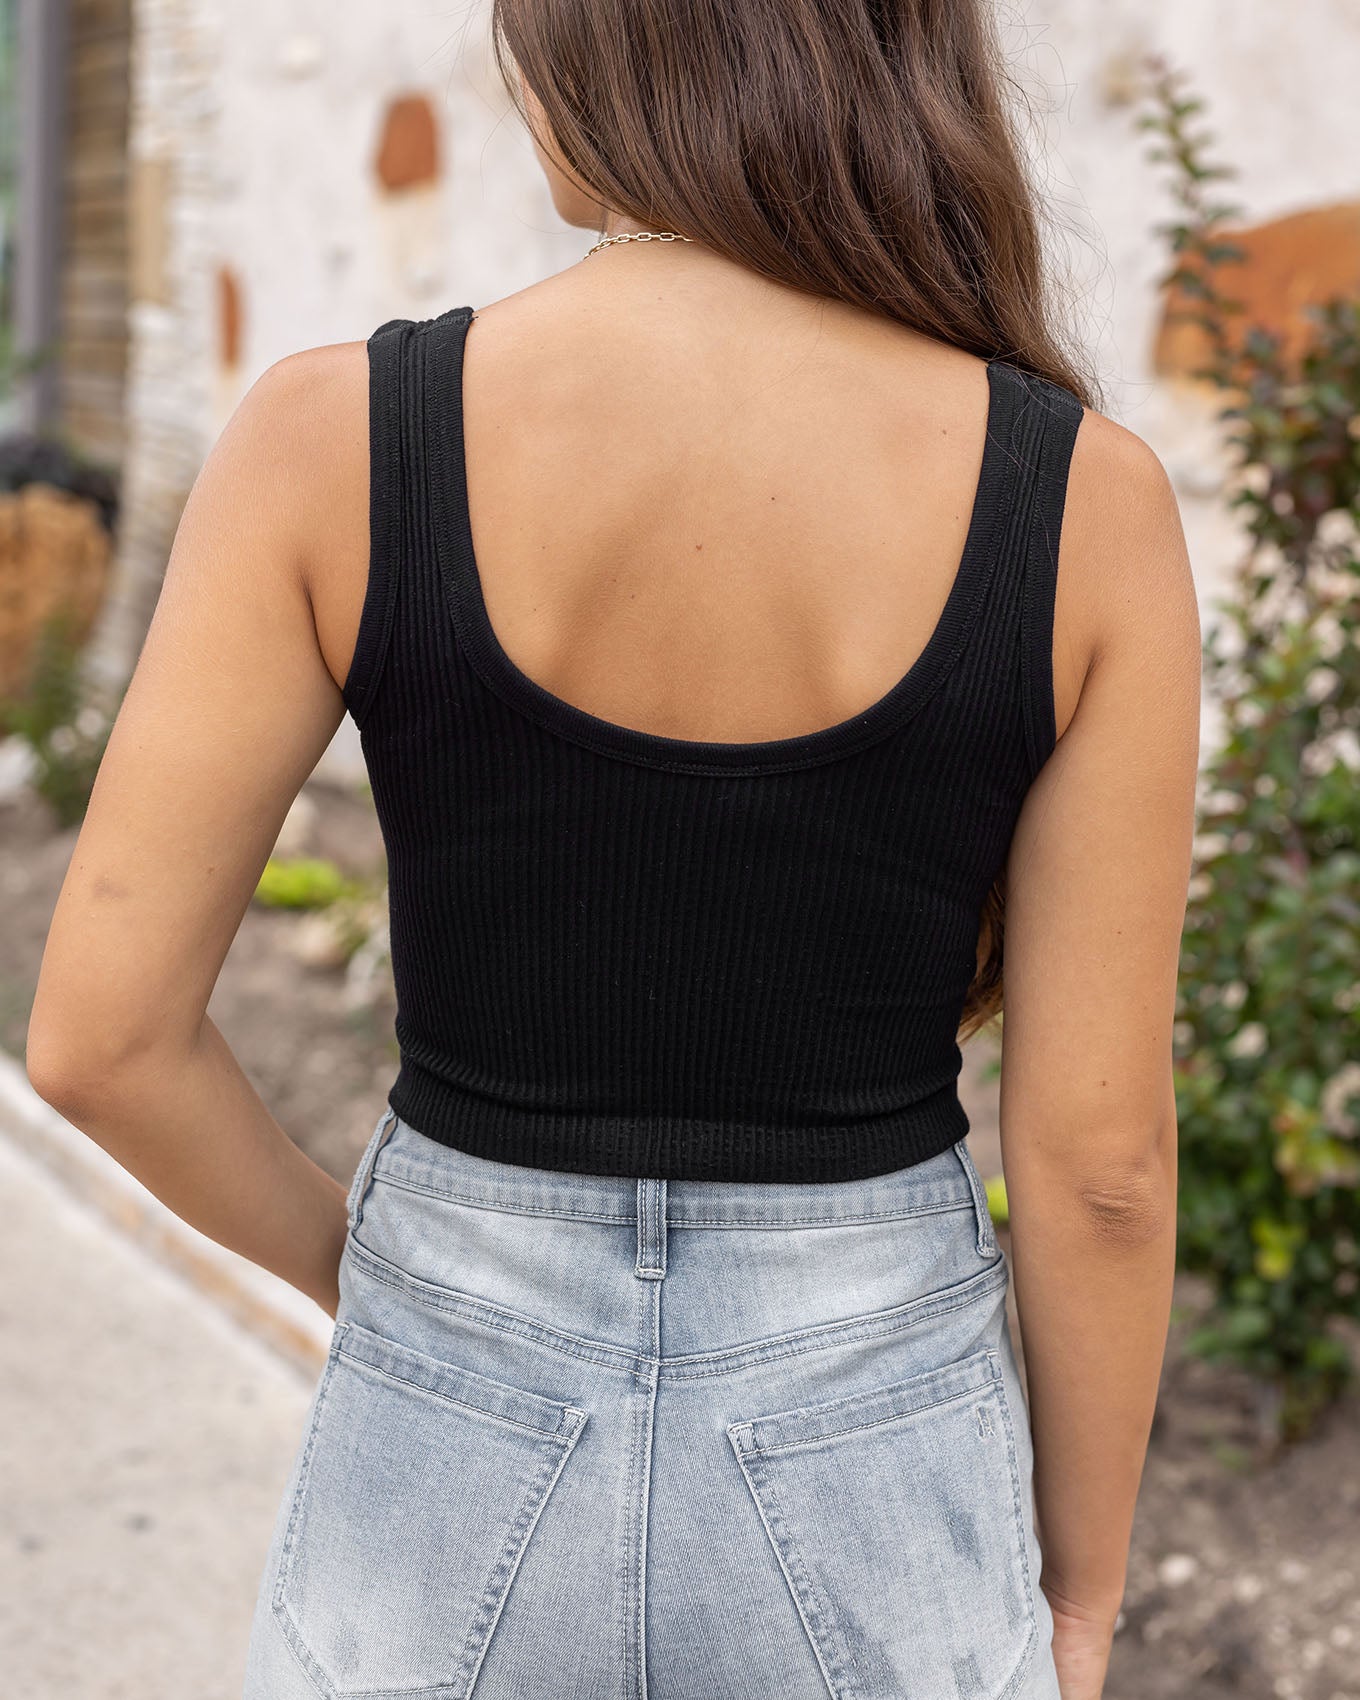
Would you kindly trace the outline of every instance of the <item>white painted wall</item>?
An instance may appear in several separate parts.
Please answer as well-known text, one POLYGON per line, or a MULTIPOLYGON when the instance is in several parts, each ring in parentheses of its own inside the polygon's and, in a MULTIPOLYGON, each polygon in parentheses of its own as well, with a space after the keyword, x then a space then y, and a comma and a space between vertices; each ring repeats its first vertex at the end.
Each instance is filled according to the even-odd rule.
MULTIPOLYGON (((169 44, 190 22, 211 60, 197 76, 150 74, 156 98, 142 106, 142 133, 182 130, 203 168, 186 173, 179 219, 183 308, 169 317, 139 313, 136 406, 179 422, 187 405, 200 413, 186 440, 212 439, 245 389, 272 360, 301 347, 364 336, 390 316, 428 317, 458 303, 483 304, 577 260, 592 238, 558 221, 526 137, 490 66, 485 0, 384 0, 383 5, 334 7, 325 0, 137 0, 149 67, 172 59, 169 44), (444 122, 444 179, 435 187, 388 196, 372 169, 387 100, 415 90, 425 92, 444 122), (244 306, 243 359, 235 373, 200 382, 216 330, 210 270, 220 256, 239 274, 244 306)), ((1188 68, 1208 101, 1218 157, 1241 168, 1241 180, 1223 186, 1251 221, 1360 193, 1360 150, 1354 142, 1355 87, 1360 86, 1360 8, 1351 0, 1300 0, 1287 10, 1259 0, 1006 0, 1002 16, 1015 75, 1039 100, 1034 143, 1071 267, 1077 332, 1095 351, 1107 385, 1107 412, 1147 438, 1169 467, 1178 489, 1206 612, 1238 550, 1237 532, 1216 501, 1222 465, 1203 399, 1152 377, 1148 365, 1166 251, 1152 227, 1172 211, 1165 170, 1146 159, 1151 138, 1135 129, 1130 74, 1141 54, 1157 48, 1188 68)), ((347 720, 323 766, 359 773, 357 740, 347 720)))
POLYGON ((451 7, 431 0, 385 0, 381 6, 336 6, 316 0, 215 0, 232 22, 221 31, 218 244, 244 278, 246 382, 277 357, 299 347, 364 336, 388 317, 429 317, 453 305, 491 300, 578 259, 590 240, 557 220, 526 136, 494 77, 486 41, 487 14, 479 0, 451 7), (384 110, 394 95, 423 92, 444 123, 444 179, 434 187, 385 193, 373 170, 384 110))

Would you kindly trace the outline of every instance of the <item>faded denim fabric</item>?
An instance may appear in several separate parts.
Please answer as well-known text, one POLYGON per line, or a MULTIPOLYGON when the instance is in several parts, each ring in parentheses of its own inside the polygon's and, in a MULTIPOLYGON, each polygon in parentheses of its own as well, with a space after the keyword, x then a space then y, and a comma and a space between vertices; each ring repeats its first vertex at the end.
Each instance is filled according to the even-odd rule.
POLYGON ((252 1626, 244 1700, 960 1700, 1060 1700, 1032 1512, 1030 1432, 1004 1308, 1009 1275, 966 1144, 895 1173, 840 1183, 736 1183, 570 1174, 489 1161, 430 1140, 387 1109, 352 1179, 336 1326, 275 1523, 252 1626))

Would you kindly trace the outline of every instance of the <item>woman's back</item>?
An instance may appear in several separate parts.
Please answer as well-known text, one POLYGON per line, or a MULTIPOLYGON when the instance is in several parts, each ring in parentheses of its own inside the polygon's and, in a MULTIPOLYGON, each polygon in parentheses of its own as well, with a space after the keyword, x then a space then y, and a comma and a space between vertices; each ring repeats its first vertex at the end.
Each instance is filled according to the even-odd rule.
POLYGON ((1003 868, 1023 799, 1056 739, 1051 667, 1056 556, 1069 463, 1084 409, 1072 393, 1000 359, 984 363, 864 319, 796 299, 697 265, 668 288, 657 255, 652 285, 621 302, 527 300, 386 323, 369 341, 370 554, 360 621, 344 676, 387 846, 401 1065, 389 1102, 426 1135, 498 1159, 567 1170, 714 1179, 826 1179, 883 1173, 943 1151, 965 1134, 956 1037, 974 978, 984 905, 1003 868), (624 406, 595 367, 606 345, 611 369, 640 372, 624 406))
MULTIPOLYGON (((810 298, 675 244, 657 252, 609 252, 479 310, 469 335, 463 385, 471 527, 489 622, 515 667, 560 698, 604 719, 666 737, 723 741, 775 740, 842 722, 883 697, 927 646, 957 575, 980 477, 989 392, 984 360, 833 300, 810 298)), ((367 357, 362 343, 307 353, 334 366, 335 416, 349 419, 325 531, 311 585, 327 659, 339 684, 349 671, 367 575, 367 357)), ((1059 729, 1069 721, 1092 642, 1092 619, 1071 595, 1057 611, 1055 697, 1059 729)))

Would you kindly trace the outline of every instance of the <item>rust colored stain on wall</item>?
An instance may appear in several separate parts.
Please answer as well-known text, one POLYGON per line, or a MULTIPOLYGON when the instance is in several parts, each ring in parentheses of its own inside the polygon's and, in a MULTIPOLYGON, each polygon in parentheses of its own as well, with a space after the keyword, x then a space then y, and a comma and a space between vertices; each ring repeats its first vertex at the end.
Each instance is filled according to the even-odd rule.
MULTIPOLYGON (((1224 295, 1243 304, 1244 312, 1229 322, 1230 335, 1236 340, 1240 328, 1258 324, 1281 334, 1286 358, 1295 359, 1309 340, 1311 328, 1302 308, 1341 295, 1360 295, 1360 202, 1345 202, 1309 209, 1255 226, 1222 232, 1224 238, 1244 250, 1245 259, 1216 267, 1216 280, 1224 295)), ((1185 305, 1178 292, 1168 292, 1153 348, 1153 368, 1162 375, 1186 375, 1208 359, 1208 338, 1196 324, 1169 321, 1169 310, 1185 305)))
POLYGON ((386 190, 395 191, 437 181, 440 171, 438 124, 433 110, 424 95, 406 95, 393 100, 386 111, 375 169, 379 181, 386 190))
POLYGON ((224 366, 233 367, 239 364, 241 351, 242 306, 240 286, 232 270, 224 265, 219 267, 217 274, 219 359, 224 366))

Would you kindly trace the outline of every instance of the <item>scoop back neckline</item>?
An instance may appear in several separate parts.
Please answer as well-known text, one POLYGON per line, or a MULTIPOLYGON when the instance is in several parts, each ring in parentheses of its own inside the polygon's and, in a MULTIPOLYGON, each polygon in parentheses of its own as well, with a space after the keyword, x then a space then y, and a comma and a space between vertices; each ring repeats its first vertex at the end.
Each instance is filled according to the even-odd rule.
POLYGON ((983 603, 995 560, 995 540, 1011 467, 1007 441, 1015 395, 1011 369, 1001 357, 987 358, 988 400, 983 453, 963 546, 942 612, 915 661, 882 696, 861 711, 832 725, 772 740, 728 741, 694 740, 647 732, 592 714, 545 688, 518 667, 501 645, 486 608, 472 534, 465 454, 463 377, 466 334, 476 309, 464 304, 425 322, 424 409, 427 461, 436 508, 438 565, 457 641, 483 683, 507 703, 552 732, 604 754, 678 771, 752 774, 809 766, 859 750, 905 723, 943 681, 965 645, 983 603))

